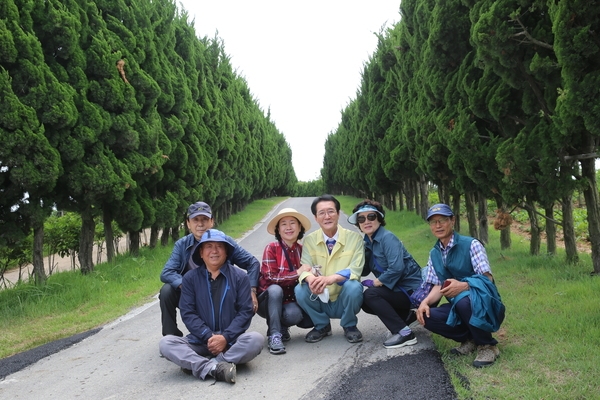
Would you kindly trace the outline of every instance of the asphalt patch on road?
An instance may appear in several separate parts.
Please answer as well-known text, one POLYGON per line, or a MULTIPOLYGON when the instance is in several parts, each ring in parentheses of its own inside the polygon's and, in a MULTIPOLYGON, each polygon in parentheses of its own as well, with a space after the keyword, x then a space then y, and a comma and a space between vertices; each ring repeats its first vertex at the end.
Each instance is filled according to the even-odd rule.
POLYGON ((366 399, 372 400, 407 399, 421 399, 452 400, 456 399, 457 395, 451 382, 450 377, 445 369, 439 353, 434 350, 424 350, 417 353, 399 356, 376 362, 366 367, 356 368, 341 376, 339 384, 334 385, 335 389, 325 395, 324 400, 351 399, 355 400, 366 399))
POLYGON ((20 353, 14 355, 0 360, 0 380, 2 380, 9 375, 19 371, 36 362, 44 358, 69 347, 81 341, 86 338, 95 334, 103 328, 96 328, 70 337, 54 341, 27 351, 20 353))

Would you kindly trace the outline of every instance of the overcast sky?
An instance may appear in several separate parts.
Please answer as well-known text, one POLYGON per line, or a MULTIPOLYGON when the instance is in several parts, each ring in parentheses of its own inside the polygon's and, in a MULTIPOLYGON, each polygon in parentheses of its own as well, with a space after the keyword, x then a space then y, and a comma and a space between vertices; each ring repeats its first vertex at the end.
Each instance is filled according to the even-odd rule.
POLYGON ((377 46, 376 34, 385 26, 389 27, 399 20, 399 0, 311 0, 299 1, 277 0, 184 0, 177 3, 189 12, 191 19, 195 19, 195 28, 198 36, 214 37, 215 33, 224 41, 225 50, 238 74, 245 78, 252 93, 265 113, 270 107, 272 119, 291 147, 295 172, 300 182, 318 179, 322 167, 325 141, 329 133, 336 129, 341 119, 341 111, 353 99, 360 84, 362 67, 377 46))

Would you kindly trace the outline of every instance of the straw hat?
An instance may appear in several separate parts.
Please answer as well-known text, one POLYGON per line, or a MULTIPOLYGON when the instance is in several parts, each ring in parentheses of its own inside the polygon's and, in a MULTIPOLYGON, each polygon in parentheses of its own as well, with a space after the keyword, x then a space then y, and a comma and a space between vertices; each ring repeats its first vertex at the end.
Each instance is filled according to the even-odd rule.
POLYGON ((311 226, 309 219, 292 208, 285 208, 280 210, 276 216, 271 219, 267 226, 267 231, 271 234, 275 235, 275 228, 281 219, 285 217, 291 216, 296 218, 304 228, 307 233, 311 226))

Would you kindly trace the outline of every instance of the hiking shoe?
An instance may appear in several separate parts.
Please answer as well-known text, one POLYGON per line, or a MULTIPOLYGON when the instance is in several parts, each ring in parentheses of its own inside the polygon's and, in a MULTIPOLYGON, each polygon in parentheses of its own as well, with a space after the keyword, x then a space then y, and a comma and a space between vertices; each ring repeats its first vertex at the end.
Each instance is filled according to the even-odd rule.
POLYGON ((471 353, 476 350, 477 346, 476 345, 472 340, 468 340, 468 341, 461 343, 461 345, 457 347, 450 350, 451 353, 457 355, 467 355, 471 353))
POLYGON ((361 342, 363 339, 362 334, 355 325, 351 327, 344 327, 344 334, 349 343, 354 343, 361 342))
POLYGON ((282 327, 281 341, 286 342, 291 340, 290 329, 289 327, 282 327))
POLYGON ((282 342, 282 335, 278 333, 268 337, 268 347, 271 354, 282 354, 286 353, 286 351, 285 347, 282 342))
POLYGON ((321 329, 314 328, 306 335, 305 340, 306 342, 313 343, 317 342, 323 339, 324 337, 329 336, 332 334, 331 329, 331 324, 326 324, 328 325, 321 329))
POLYGON ((236 375, 236 366, 234 363, 224 362, 219 362, 216 367, 214 371, 214 376, 217 381, 221 381, 231 383, 235 383, 236 375))
POLYGON ((492 365, 495 361, 499 354, 500 353, 496 345, 481 345, 477 347, 477 355, 473 363, 473 367, 479 368, 492 365))
POLYGON ((398 333, 393 335, 387 340, 383 343, 384 347, 388 349, 399 348, 405 346, 413 345, 417 344, 417 339, 414 333, 412 332, 407 336, 403 336, 398 333))

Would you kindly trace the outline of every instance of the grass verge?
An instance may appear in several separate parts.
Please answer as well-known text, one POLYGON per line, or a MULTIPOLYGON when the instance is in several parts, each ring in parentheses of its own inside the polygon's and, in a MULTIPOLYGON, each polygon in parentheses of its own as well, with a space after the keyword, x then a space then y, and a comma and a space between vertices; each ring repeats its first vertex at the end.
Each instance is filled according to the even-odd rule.
MULTIPOLYGON (((20 284, 13 288, 0 291, 0 359, 38 346, 46 343, 101 326, 127 313, 132 309, 148 302, 158 293, 162 284, 159 279, 160 273, 172 250, 172 244, 165 247, 159 247, 152 249, 143 246, 138 257, 123 255, 119 256, 111 263, 98 264, 92 273, 85 276, 78 271, 70 271, 53 274, 45 286, 40 287, 30 284, 20 284)), ((286 198, 279 197, 254 201, 242 212, 235 215, 217 227, 236 239, 260 221, 269 210, 286 198)))
MULTIPOLYGON (((460 357, 450 355, 449 350, 457 344, 434 334, 433 338, 452 380, 460 399, 586 399, 599 398, 600 388, 600 324, 600 311, 599 306, 600 278, 588 275, 593 270, 589 254, 580 254, 581 261, 576 265, 566 265, 564 250, 555 256, 530 256, 528 239, 513 236, 511 250, 500 250, 499 232, 491 228, 490 241, 486 248, 494 276, 507 311, 506 318, 499 332, 494 334, 499 341, 500 357, 494 366, 477 370, 470 365, 476 355, 460 357)), ((426 264, 429 252, 435 240, 426 223, 419 216, 404 212, 389 212, 386 216, 387 227, 399 237, 422 267, 426 264)), ((349 214, 360 199, 339 196, 343 211, 349 214)), ((469 232, 465 220, 462 232, 469 232)))
MULTIPOLYGON (((490 242, 486 247, 494 275, 507 310, 507 315, 500 331, 495 334, 500 343, 501 356, 494 366, 482 369, 470 367, 474 356, 457 357, 447 354, 456 343, 437 336, 433 336, 460 399, 596 399, 600 390, 600 311, 598 307, 600 280, 589 276, 591 261, 588 255, 582 254, 578 265, 565 265, 563 251, 554 257, 529 256, 527 240, 513 236, 512 249, 499 250, 499 233, 491 229, 490 242)), ((23 284, 13 289, 0 291, 0 358, 64 337, 103 325, 151 299, 158 291, 161 284, 157 278, 173 246, 154 249, 143 248, 139 257, 120 256, 112 264, 99 264, 91 275, 83 276, 78 272, 65 272, 51 276, 47 286, 42 288, 23 284)), ((409 212, 387 212, 386 227, 398 236, 418 262, 423 266, 435 239, 421 218, 409 212)), ((234 237, 239 237, 263 218, 266 213, 283 198, 256 201, 218 227, 234 237)), ((349 215, 353 207, 360 199, 344 196, 338 196, 344 211, 349 215)))

